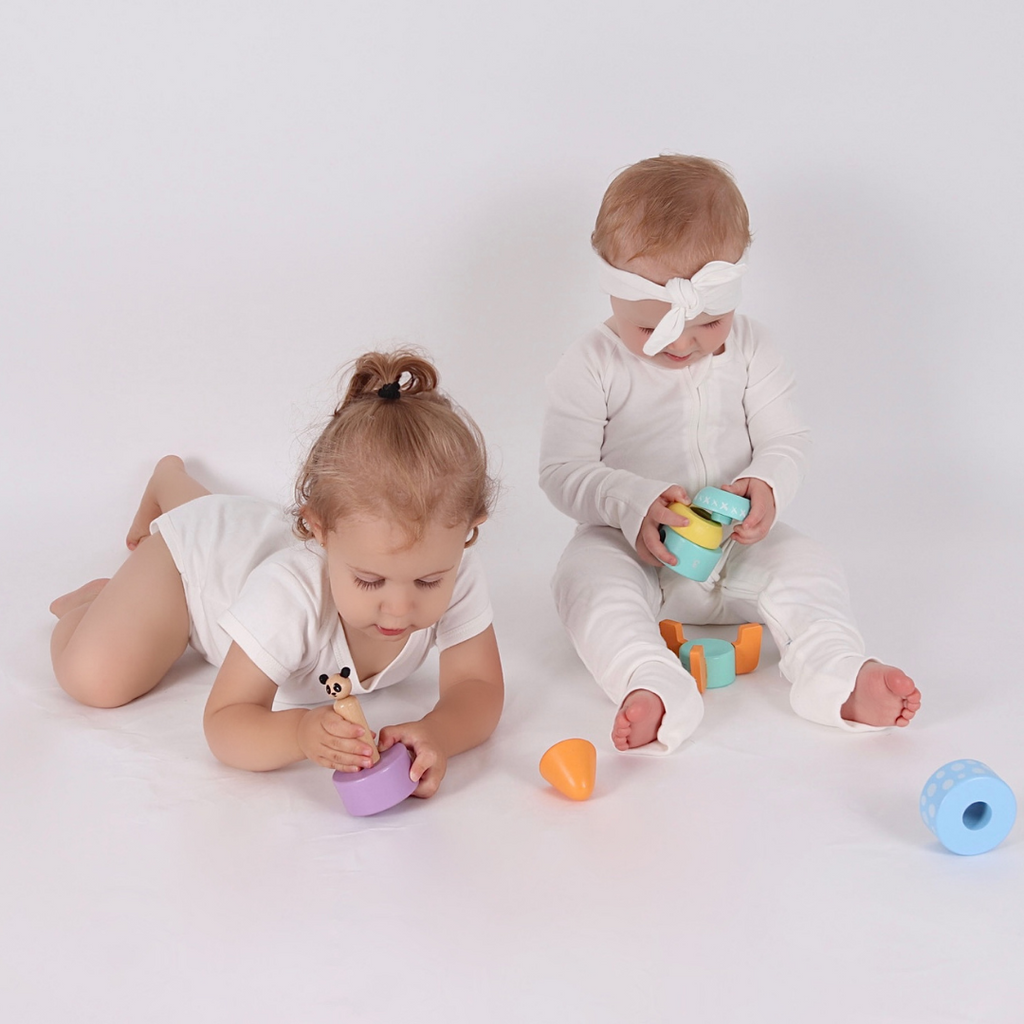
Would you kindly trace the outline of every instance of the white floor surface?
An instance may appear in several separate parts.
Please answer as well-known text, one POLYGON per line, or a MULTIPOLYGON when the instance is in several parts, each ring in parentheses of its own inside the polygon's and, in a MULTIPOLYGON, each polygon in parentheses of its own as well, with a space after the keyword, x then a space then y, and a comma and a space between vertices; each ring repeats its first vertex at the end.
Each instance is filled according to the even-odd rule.
MULTIPOLYGON (((3 632, 0 754, 5 810, 2 970, 8 1020, 149 1021, 451 1021, 1011 1021, 1020 1019, 1024 836, 1019 827, 993 853, 959 858, 936 843, 917 816, 919 789, 935 767, 958 756, 979 758, 1024 793, 1024 758, 1017 734, 1024 698, 1012 664, 1012 621, 994 621, 989 606, 947 621, 940 599, 917 613, 889 593, 871 620, 878 646, 904 656, 926 694, 925 708, 909 730, 849 737, 795 718, 770 645, 757 672, 709 696, 699 735, 677 755, 659 759, 618 754, 607 739, 612 708, 589 682, 549 612, 543 589, 523 582, 538 565, 507 581, 494 572, 496 605, 509 682, 507 714, 491 742, 454 760, 440 794, 367 819, 347 816, 326 771, 307 764, 261 776, 223 767, 206 750, 199 721, 213 670, 190 657, 154 693, 118 711, 83 709, 60 692, 49 673, 41 582, 30 613, 9 616, 3 632), (572 735, 598 745, 598 787, 588 803, 571 803, 542 782, 536 764, 547 746, 572 735)), ((416 681, 365 699, 366 714, 376 725, 428 708, 435 679, 426 666, 416 681)), ((940 575, 920 558, 921 595, 940 575)), ((19 574, 26 562, 15 555, 4 562, 19 574)))

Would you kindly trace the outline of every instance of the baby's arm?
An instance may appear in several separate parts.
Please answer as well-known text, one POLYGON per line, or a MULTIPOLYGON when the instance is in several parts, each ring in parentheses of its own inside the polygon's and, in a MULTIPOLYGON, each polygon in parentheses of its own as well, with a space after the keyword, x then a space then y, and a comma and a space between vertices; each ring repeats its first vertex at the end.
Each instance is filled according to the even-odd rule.
POLYGON ((439 673, 439 699, 433 710, 420 720, 382 728, 379 747, 382 752, 400 741, 414 754, 411 778, 420 782, 414 796, 429 797, 436 792, 446 771, 448 758, 478 745, 488 738, 496 727, 503 706, 504 688, 500 658, 493 629, 490 625, 486 630, 467 640, 444 649, 440 654, 439 673))
MULTIPOLYGON (((744 354, 747 359, 747 380, 743 400, 747 429, 752 449, 751 462, 726 489, 754 499, 747 489, 749 480, 757 479, 771 490, 773 517, 791 502, 806 472, 811 442, 809 431, 799 414, 794 401, 795 379, 774 345, 764 337, 764 328, 751 323, 751 332, 745 337, 744 354)), ((742 543, 753 543, 742 538, 756 532, 749 528, 736 537, 742 543)), ((752 506, 751 517, 756 513, 752 506)))
POLYGON ((360 737, 364 730, 335 713, 332 705, 311 709, 271 710, 277 687, 254 663, 238 645, 233 643, 218 673, 204 712, 204 729, 210 749, 219 760, 231 766, 254 771, 272 770, 307 758, 322 766, 351 772, 370 765, 371 749, 360 737))
POLYGON ((626 470, 613 468, 602 462, 602 447, 609 414, 603 366, 597 353, 578 343, 566 353, 548 379, 548 397, 541 440, 540 485, 552 503, 561 511, 580 523, 611 526, 620 530, 631 544, 636 545, 642 525, 661 495, 674 485, 671 480, 652 480, 626 470))

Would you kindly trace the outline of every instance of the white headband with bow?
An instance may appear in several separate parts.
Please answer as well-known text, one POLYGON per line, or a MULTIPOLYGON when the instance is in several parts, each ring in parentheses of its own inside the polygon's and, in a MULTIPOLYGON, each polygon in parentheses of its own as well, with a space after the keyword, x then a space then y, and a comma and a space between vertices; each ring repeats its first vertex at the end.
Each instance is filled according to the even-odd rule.
POLYGON ((705 313, 712 315, 722 315, 736 309, 741 297, 741 278, 746 269, 746 264, 721 261, 710 261, 689 279, 672 278, 663 287, 641 276, 612 266, 599 257, 600 267, 600 287, 608 294, 628 301, 655 300, 669 303, 671 308, 659 322, 642 349, 647 356, 657 355, 680 336, 687 321, 705 313))

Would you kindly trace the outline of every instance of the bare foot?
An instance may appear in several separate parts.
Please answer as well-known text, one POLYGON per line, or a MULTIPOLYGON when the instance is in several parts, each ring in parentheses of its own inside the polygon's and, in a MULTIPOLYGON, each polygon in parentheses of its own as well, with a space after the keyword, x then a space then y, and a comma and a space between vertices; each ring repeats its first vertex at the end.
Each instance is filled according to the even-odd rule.
POLYGON ((875 726, 907 726, 921 706, 921 694, 911 679, 899 669, 874 661, 868 661, 863 665, 858 674, 854 690, 841 709, 842 719, 875 726))
POLYGON ((626 696, 616 716, 612 733, 613 744, 619 751, 642 746, 651 742, 656 738, 665 710, 663 703, 659 697, 651 691, 643 689, 633 691, 626 696))
POLYGON ((76 590, 61 596, 54 600, 49 607, 50 612, 59 619, 78 606, 91 602, 109 581, 108 577, 92 580, 76 590))
POLYGON ((162 458, 157 464, 147 485, 126 538, 126 543, 129 550, 135 550, 140 542, 150 536, 149 526, 164 511, 158 502, 157 495, 162 478, 171 473, 185 472, 184 464, 179 456, 169 455, 162 458))

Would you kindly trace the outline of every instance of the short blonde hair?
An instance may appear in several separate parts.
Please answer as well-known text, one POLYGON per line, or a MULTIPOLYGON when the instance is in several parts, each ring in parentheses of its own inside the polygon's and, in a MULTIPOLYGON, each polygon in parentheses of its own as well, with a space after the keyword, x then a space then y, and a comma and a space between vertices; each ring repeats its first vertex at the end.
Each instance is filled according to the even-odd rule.
POLYGON ((310 450, 295 486, 294 530, 301 539, 311 539, 313 522, 328 533, 341 518, 363 515, 382 515, 403 526, 411 543, 419 539, 428 523, 437 522, 450 527, 473 524, 489 516, 497 488, 488 472, 485 442, 477 425, 438 389, 438 371, 424 355, 408 349, 391 352, 371 352, 358 357, 353 366, 345 397, 310 450))
POLYGON ((689 277, 709 261, 717 259, 737 260, 752 240, 746 204, 729 171, 716 161, 696 156, 664 155, 639 161, 618 174, 605 193, 591 241, 596 252, 609 263, 620 266, 637 257, 672 257, 686 265, 685 277, 689 277))

